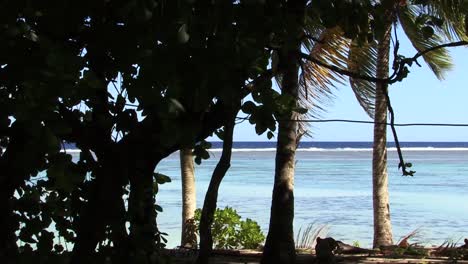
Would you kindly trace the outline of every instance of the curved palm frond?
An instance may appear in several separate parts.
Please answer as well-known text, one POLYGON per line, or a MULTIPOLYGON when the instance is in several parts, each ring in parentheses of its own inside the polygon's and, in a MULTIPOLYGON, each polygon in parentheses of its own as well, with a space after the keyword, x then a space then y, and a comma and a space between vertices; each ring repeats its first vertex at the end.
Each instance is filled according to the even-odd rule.
MULTIPOLYGON (((348 59, 348 68, 350 71, 369 76, 376 76, 377 72, 377 44, 374 40, 374 42, 360 45, 355 42, 351 43, 348 59)), ((374 118, 375 101, 376 87, 376 83, 354 78, 350 78, 350 84, 358 101, 361 106, 371 118, 374 118)))
POLYGON ((440 33, 447 38, 448 41, 468 40, 467 32, 465 30, 465 18, 468 13, 468 2, 464 0, 441 0, 439 1, 427 1, 427 5, 421 7, 421 10, 428 14, 436 17, 442 20, 443 24, 440 33))
MULTIPOLYGON (((344 80, 343 76, 331 70, 308 61, 303 63, 300 76, 299 85, 300 83, 299 97, 301 105, 306 108, 311 110, 309 114, 312 117, 319 117, 320 113, 325 111, 323 105, 326 105, 327 101, 333 98, 333 90, 339 84, 343 84, 344 80)), ((302 47, 313 57, 317 58, 328 64, 335 65, 339 67, 346 68, 349 45, 349 41, 343 35, 341 29, 337 28, 318 30, 309 26, 306 30, 308 34, 313 36, 320 41, 305 40, 302 47)))
MULTIPOLYGON (((309 61, 302 62, 299 83, 299 105, 304 108, 309 109, 306 116, 315 118, 320 117, 321 113, 325 112, 325 106, 333 97, 333 91, 338 84, 344 84, 344 77, 336 72, 318 65, 309 61)), ((349 47, 349 40, 344 37, 341 29, 337 27, 329 29, 313 27, 310 23, 305 29, 306 33, 318 41, 308 39, 303 42, 303 49, 307 51, 311 57, 317 58, 326 63, 342 68, 346 68, 347 62, 347 58, 349 47)), ((308 123, 300 123, 299 126, 300 133, 306 134, 308 123)))
MULTIPOLYGON (((421 29, 416 25, 415 21, 417 17, 417 8, 413 6, 409 7, 401 8, 397 15, 402 28, 414 47, 418 51, 422 51, 431 47, 443 44, 443 38, 435 34, 429 38, 425 38, 421 29)), ((437 50, 424 54, 423 58, 438 79, 443 79, 445 72, 451 69, 453 65, 449 54, 446 49, 437 49, 437 50)))

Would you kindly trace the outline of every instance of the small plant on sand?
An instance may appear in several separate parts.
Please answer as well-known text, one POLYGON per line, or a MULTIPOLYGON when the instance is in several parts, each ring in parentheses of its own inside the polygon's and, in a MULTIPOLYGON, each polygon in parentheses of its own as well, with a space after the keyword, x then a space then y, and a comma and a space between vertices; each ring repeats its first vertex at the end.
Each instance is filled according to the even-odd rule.
POLYGON ((309 223, 311 224, 307 225, 305 229, 300 228, 297 234, 295 242, 296 242, 296 249, 310 249, 314 248, 316 243, 317 237, 323 237, 327 235, 329 229, 328 225, 317 225, 314 223, 309 223))
POLYGON ((360 242, 356 240, 357 241, 353 241, 352 245, 355 247, 360 247, 360 242))
MULTIPOLYGON (((214 219, 212 227, 213 245, 215 249, 233 249, 237 248, 250 249, 257 249, 265 239, 265 237, 260 228, 257 222, 248 218, 245 220, 241 220, 241 216, 237 212, 237 211, 230 207, 226 207, 222 209, 217 208, 214 215, 214 219)), ((201 209, 197 209, 195 212, 195 223, 197 227, 197 233, 200 221, 201 213, 201 209)))

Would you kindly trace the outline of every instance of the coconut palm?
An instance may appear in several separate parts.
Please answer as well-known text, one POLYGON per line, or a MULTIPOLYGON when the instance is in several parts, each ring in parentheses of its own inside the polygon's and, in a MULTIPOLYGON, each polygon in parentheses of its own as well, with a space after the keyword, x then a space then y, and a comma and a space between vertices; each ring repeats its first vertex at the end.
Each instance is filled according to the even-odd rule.
MULTIPOLYGON (((362 46, 352 45, 349 60, 349 68, 354 71, 363 73, 383 79, 388 77, 391 34, 394 25, 398 23, 416 50, 420 51, 455 39, 466 39, 463 22, 462 1, 428 1, 423 5, 410 5, 403 1, 390 0, 384 3, 390 8, 382 12, 387 19, 383 24, 384 34, 377 40, 377 44, 373 43, 362 46)), ((374 231, 374 239, 373 244, 374 248, 393 244, 390 216, 388 185, 386 135, 387 109, 387 96, 388 88, 386 83, 373 83, 351 78, 350 83, 354 90, 375 91, 375 111, 368 114, 375 119, 374 130, 372 173, 373 185, 374 231)), ((438 79, 443 79, 444 73, 451 68, 452 64, 448 52, 442 48, 422 56, 426 63, 438 79)))
MULTIPOLYGON (((306 17, 307 21, 306 26, 301 25, 297 30, 310 37, 297 41, 298 32, 293 32, 291 42, 298 41, 288 46, 290 50, 281 50, 273 54, 273 68, 280 64, 283 68, 278 70, 276 80, 281 89, 282 95, 287 95, 293 98, 297 107, 309 109, 308 113, 304 115, 294 111, 288 113, 284 116, 280 116, 278 133, 275 168, 275 176, 269 229, 261 263, 294 263, 295 254, 293 228, 294 206, 294 186, 295 152, 302 135, 306 134, 308 129, 306 123, 291 121, 309 117, 317 117, 324 109, 323 105, 331 99, 334 88, 337 84, 344 81, 344 76, 318 64, 308 61, 298 60, 297 54, 304 50, 313 57, 317 58, 326 63, 345 68, 347 64, 350 41, 344 37, 344 33, 339 27, 327 28, 323 27, 319 21, 311 21, 312 17, 306 17)), ((373 95, 372 91, 355 90, 356 96, 364 107, 373 109, 373 95)))
POLYGON ((191 148, 184 148, 180 150, 181 181, 182 183, 182 223, 181 242, 181 246, 187 247, 196 248, 196 244, 197 240, 196 235, 196 230, 194 220, 195 213, 196 207, 196 189, 195 180, 194 163, 193 156, 191 148))

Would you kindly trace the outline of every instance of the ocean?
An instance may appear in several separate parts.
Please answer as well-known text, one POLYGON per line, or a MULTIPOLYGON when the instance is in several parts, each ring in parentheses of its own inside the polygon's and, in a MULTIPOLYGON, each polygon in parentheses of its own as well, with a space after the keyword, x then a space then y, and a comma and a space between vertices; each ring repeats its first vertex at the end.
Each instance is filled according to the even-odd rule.
MULTIPOLYGON (((468 142, 402 142, 404 161, 413 163, 414 177, 403 177, 398 169, 398 161, 395 146, 390 142, 388 152, 388 165, 391 219, 395 243, 399 241, 401 237, 417 229, 420 235, 411 242, 418 242, 426 246, 439 245, 445 241, 461 242, 468 234, 468 142)), ((372 200, 372 159, 371 142, 302 142, 296 154, 295 197, 295 208, 294 229, 295 233, 311 224, 327 227, 328 235, 348 243, 358 242, 362 247, 371 247, 373 235, 372 200)), ((268 229, 274 173, 275 142, 235 142, 231 166, 221 185, 218 200, 218 208, 233 207, 244 218, 250 218, 258 222, 266 235, 268 229)), ((168 233, 168 247, 172 248, 178 245, 180 241, 181 211, 181 188, 179 158, 178 153, 174 153, 159 164, 156 171, 171 177, 172 182, 161 185, 157 198, 157 203, 162 206, 164 211, 158 215, 158 225, 161 231, 168 233)), ((210 159, 195 167, 197 194, 197 206, 201 207, 211 175, 221 154, 221 142, 213 142, 210 159)))

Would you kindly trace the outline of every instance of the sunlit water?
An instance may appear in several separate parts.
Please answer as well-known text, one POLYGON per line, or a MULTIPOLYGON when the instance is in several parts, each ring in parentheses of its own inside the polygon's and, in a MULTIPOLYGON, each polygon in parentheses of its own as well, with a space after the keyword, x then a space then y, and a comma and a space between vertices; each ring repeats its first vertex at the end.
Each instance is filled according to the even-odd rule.
MULTIPOLYGON (((413 169, 417 171, 414 177, 402 177, 397 167, 398 162, 395 150, 389 151, 388 163, 391 218, 395 243, 404 235, 420 227, 420 235, 418 241, 426 245, 439 244, 448 239, 456 242, 463 237, 468 237, 468 149, 415 149, 403 151, 406 161, 414 163, 413 169)), ((363 246, 371 246, 373 233, 371 174, 371 151, 367 149, 320 150, 298 151, 295 181, 295 211, 294 226, 295 232, 311 223, 329 226, 329 235, 349 243, 357 241, 363 246)), ((256 220, 266 235, 268 228, 274 172, 274 151, 265 149, 261 151, 234 151, 232 161, 232 165, 221 185, 218 198, 218 208, 229 206, 235 208, 242 217, 256 220)), ((179 157, 177 153, 170 156, 159 164, 157 171, 172 177, 172 182, 161 186, 156 202, 165 209, 158 217, 158 225, 161 230, 168 233, 168 247, 176 247, 180 241, 181 211, 181 189, 179 157)), ((214 151, 210 160, 204 161, 201 166, 196 166, 197 206, 201 207, 211 174, 221 153, 214 151)))

